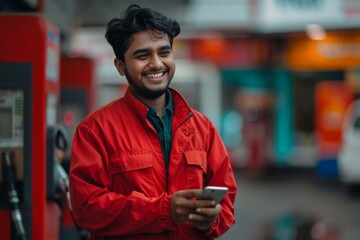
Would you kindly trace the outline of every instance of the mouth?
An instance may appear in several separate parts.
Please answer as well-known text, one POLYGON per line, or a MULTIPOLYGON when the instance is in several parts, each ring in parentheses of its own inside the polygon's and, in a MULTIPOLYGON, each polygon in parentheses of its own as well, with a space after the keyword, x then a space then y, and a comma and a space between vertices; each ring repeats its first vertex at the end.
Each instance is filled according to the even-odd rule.
POLYGON ((166 72, 167 71, 163 71, 159 72, 147 72, 142 75, 144 76, 148 79, 152 81, 158 81, 162 80, 166 72))

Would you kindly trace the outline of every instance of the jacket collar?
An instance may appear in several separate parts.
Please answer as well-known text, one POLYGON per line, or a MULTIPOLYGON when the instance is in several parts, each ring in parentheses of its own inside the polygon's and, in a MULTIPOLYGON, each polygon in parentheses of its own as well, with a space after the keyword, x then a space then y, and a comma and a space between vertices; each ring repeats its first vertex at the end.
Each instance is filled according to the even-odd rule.
MULTIPOLYGON (((169 88, 173 98, 174 110, 174 120, 178 121, 180 123, 192 115, 193 115, 192 111, 190 107, 186 101, 181 95, 181 94, 174 89, 173 88, 169 88)), ((147 117, 148 107, 144 104, 137 98, 135 96, 128 87, 125 93, 124 98, 124 99, 129 106, 134 110, 139 117, 145 121, 147 117)))

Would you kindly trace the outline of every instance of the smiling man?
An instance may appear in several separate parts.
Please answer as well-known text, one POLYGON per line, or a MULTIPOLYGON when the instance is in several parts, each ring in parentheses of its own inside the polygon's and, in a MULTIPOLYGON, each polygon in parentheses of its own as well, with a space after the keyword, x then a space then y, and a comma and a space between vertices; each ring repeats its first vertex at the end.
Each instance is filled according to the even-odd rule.
POLYGON ((78 126, 73 139, 70 173, 70 195, 73 214, 78 225, 91 233, 91 239, 213 239, 225 233, 235 223, 234 210, 234 203, 237 190, 233 173, 225 147, 215 127, 206 116, 190 107, 180 93, 169 87, 175 71, 175 64, 172 47, 174 38, 181 32, 177 22, 149 8, 142 8, 137 5, 132 5, 118 18, 113 19, 107 24, 106 38, 113 48, 116 57, 114 63, 120 75, 125 75, 129 85, 124 97, 117 99, 85 118, 78 126), (219 186, 229 188, 228 194, 217 204, 212 200, 196 200, 205 186, 219 186))

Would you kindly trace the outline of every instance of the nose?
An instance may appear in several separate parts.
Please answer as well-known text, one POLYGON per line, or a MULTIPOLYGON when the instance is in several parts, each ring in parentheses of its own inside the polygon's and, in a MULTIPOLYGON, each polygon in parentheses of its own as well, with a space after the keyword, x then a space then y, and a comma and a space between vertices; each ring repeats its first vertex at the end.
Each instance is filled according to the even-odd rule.
POLYGON ((163 64, 161 60, 161 57, 156 54, 154 54, 151 59, 150 62, 149 66, 152 68, 157 69, 161 68, 163 64))

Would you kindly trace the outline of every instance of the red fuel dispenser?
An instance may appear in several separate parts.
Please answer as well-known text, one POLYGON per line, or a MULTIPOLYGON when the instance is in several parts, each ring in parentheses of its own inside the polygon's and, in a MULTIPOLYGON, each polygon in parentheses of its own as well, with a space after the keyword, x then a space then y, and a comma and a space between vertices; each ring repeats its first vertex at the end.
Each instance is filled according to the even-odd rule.
POLYGON ((0 126, 0 151, 3 157, 0 175, 0 209, 1 239, 8 240, 18 239, 17 235, 23 234, 21 239, 30 239, 43 240, 59 238, 59 225, 61 212, 56 202, 57 196, 56 146, 55 142, 58 100, 60 91, 59 80, 60 41, 58 28, 38 14, 1 14, 0 19, 0 33, 1 37, 0 54, 0 111, 1 115, 0 126), (4 167, 10 167, 4 164, 5 161, 10 162, 14 181, 14 187, 18 194, 18 200, 16 205, 18 209, 18 218, 9 217, 14 213, 8 196, 9 190, 5 174, 4 167), (23 233, 19 232, 18 225, 14 219, 20 219, 23 226, 23 233))
MULTIPOLYGON (((79 57, 61 56, 60 73, 61 90, 60 105, 60 111, 59 113, 61 122, 69 136, 69 143, 71 144, 76 127, 83 118, 94 109, 95 97, 95 60, 87 57, 79 57)), ((88 239, 89 235, 87 232, 77 227, 74 221, 70 210, 66 204, 64 204, 63 211, 63 219, 61 231, 61 240, 74 239, 88 239)), ((62 164, 67 173, 69 172, 70 158, 70 146, 64 155, 64 160, 62 164)))

